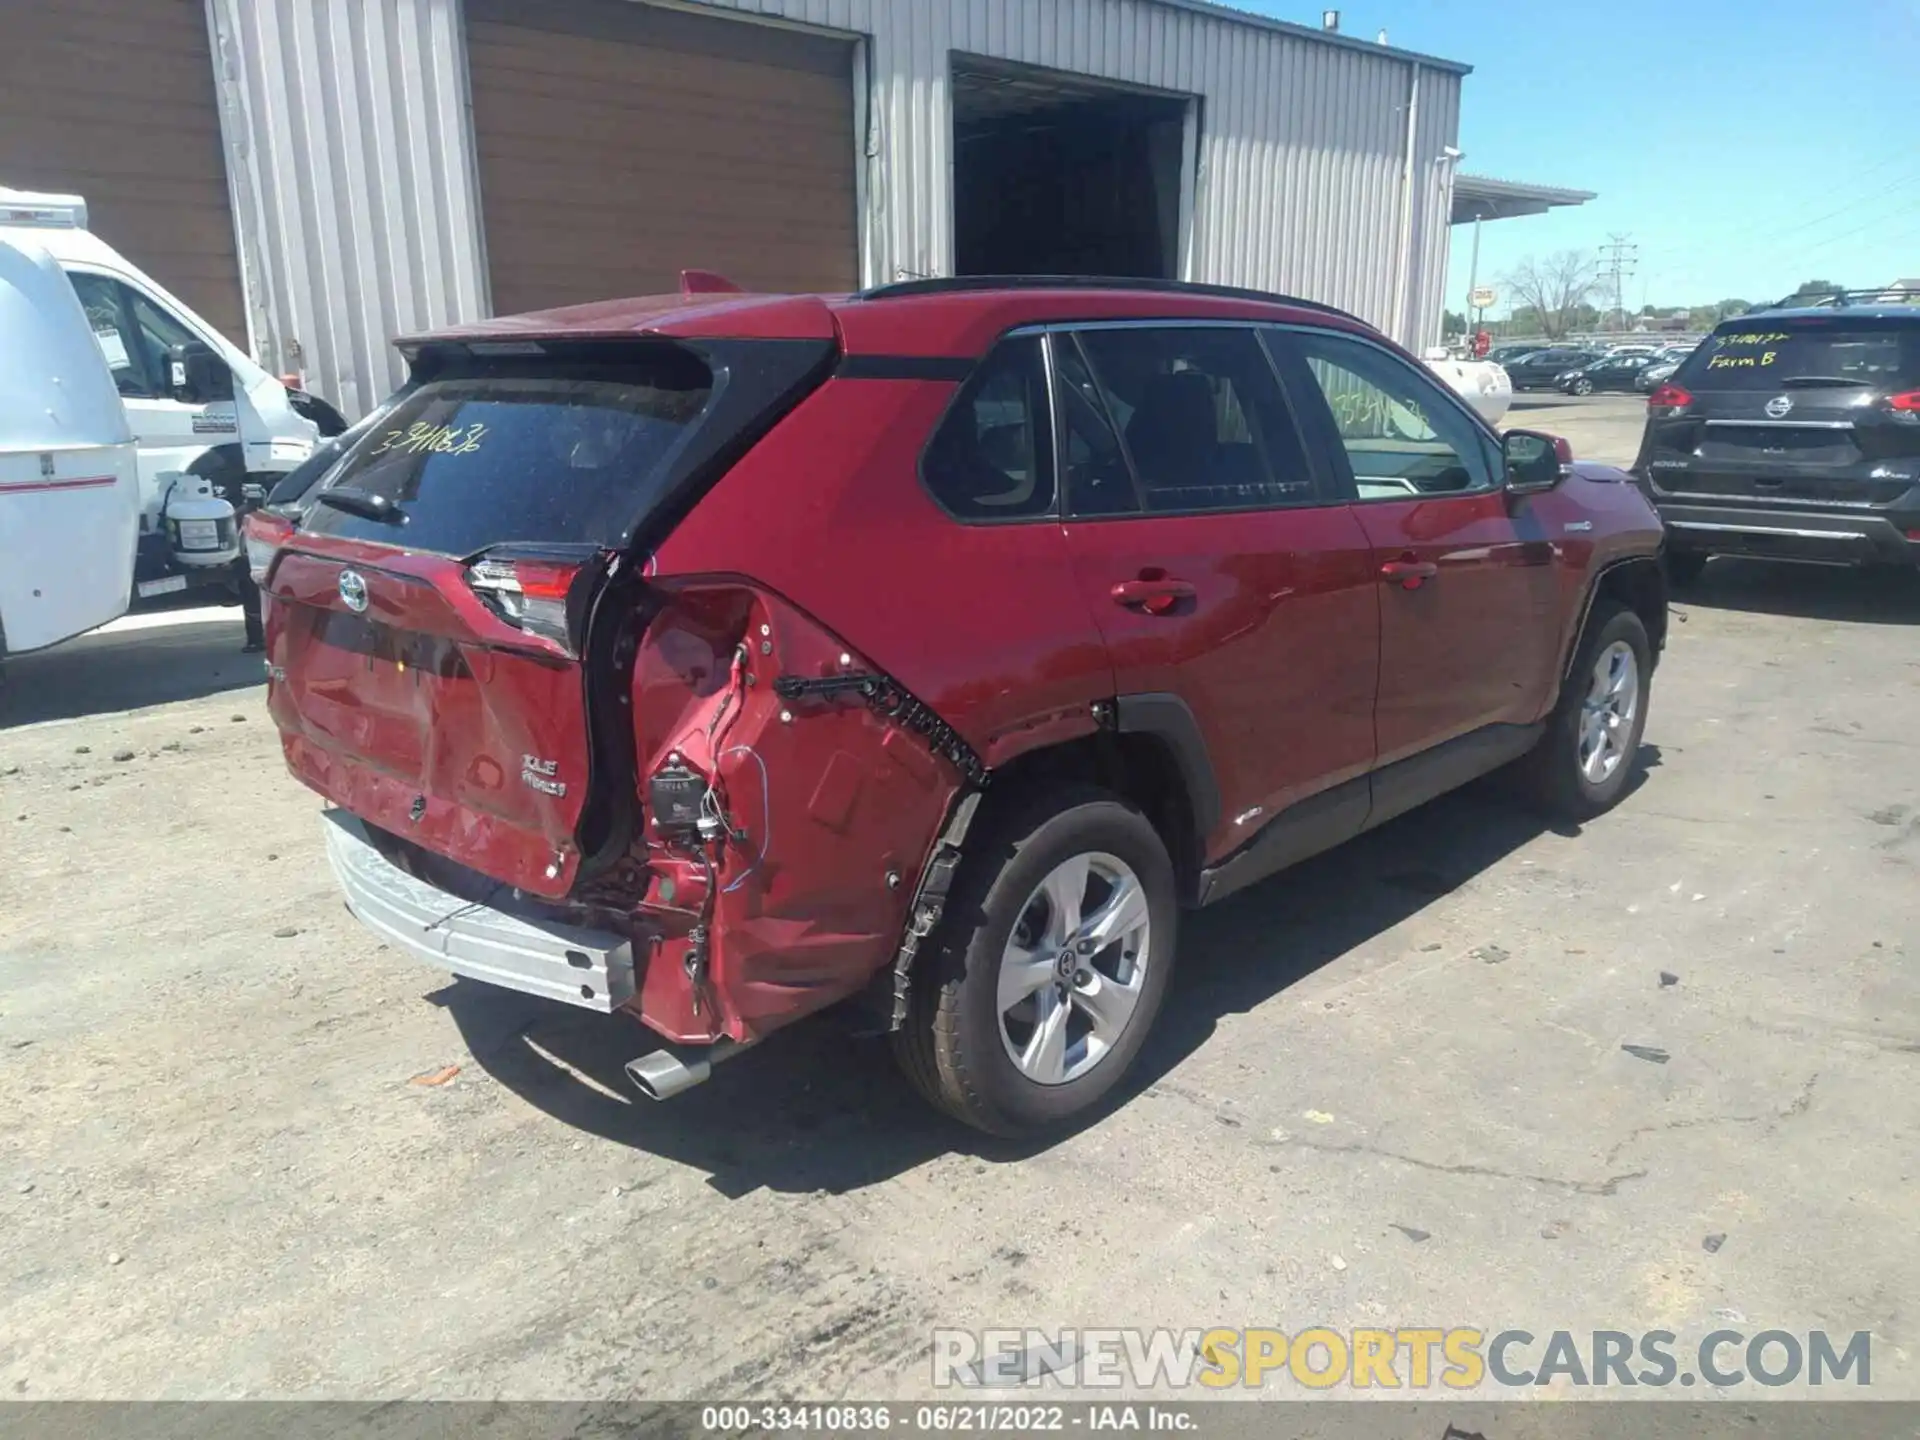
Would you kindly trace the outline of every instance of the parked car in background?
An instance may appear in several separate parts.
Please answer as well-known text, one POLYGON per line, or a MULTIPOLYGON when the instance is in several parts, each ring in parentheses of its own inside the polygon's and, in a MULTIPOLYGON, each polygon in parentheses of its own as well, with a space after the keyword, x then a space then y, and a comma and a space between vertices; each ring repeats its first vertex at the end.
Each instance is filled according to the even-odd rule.
POLYGON ((1556 387, 1564 393, 1575 395, 1586 395, 1601 391, 1632 391, 1637 376, 1653 361, 1651 354, 1633 353, 1606 356, 1587 365, 1567 370, 1556 378, 1556 387))
POLYGON ((1554 348, 1550 342, 1521 342, 1501 345, 1493 347, 1486 358, 1505 366, 1516 360, 1543 350, 1554 348))
POLYGON ((1634 389, 1642 393, 1649 393, 1674 375, 1684 361, 1684 355, 1668 358, 1655 358, 1634 376, 1634 389))
POLYGON ((1569 371, 1592 363, 1601 357, 1595 351, 1557 347, 1531 353, 1515 361, 1503 363, 1515 392, 1554 389, 1561 375, 1569 371))
POLYGON ((750 1043, 829 1003, 862 996, 927 1098, 983 1130, 1020 1134, 1080 1117, 1120 1079, 1146 1039, 1175 964, 1180 909, 1210 903, 1510 761, 1544 806, 1580 818, 1617 803, 1631 774, 1667 613, 1656 518, 1622 471, 1577 463, 1553 436, 1495 431, 1408 355, 1351 316, 1311 303, 1195 285, 966 279, 910 282, 847 297, 661 296, 495 320, 402 343, 411 376, 389 410, 344 447, 265 557, 271 709, 293 774, 326 797, 325 843, 351 909, 400 952, 487 983, 641 1021, 673 1042, 627 1065, 642 1092, 665 1099, 750 1043))
POLYGON ((1724 323, 1649 397, 1647 422, 1634 470, 1667 526, 1669 571, 1678 583, 1694 579, 1715 553, 1850 564, 1881 562, 1912 566, 1920 556, 1920 308, 1877 303, 1877 292, 1856 292, 1826 306, 1752 313, 1724 323))

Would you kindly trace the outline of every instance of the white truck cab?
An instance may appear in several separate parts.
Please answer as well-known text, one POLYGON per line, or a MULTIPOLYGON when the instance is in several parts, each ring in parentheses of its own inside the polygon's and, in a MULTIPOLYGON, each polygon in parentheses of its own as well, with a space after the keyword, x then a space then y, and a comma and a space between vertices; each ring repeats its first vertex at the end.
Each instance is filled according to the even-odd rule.
MULTIPOLYGON (((169 533, 166 506, 187 475, 199 477, 239 506, 243 484, 266 488, 309 457, 322 429, 297 408, 334 418, 330 409, 285 386, 88 227, 85 201, 79 196, 29 193, 0 187, 0 244, 19 240, 51 255, 70 284, 110 373, 137 448, 141 503, 138 579, 142 596, 182 588, 212 567, 180 564, 179 537, 169 533)), ((7 334, 0 341, 10 349, 15 339, 7 334)))
POLYGON ((30 239, 0 239, 0 655, 41 649, 116 619, 129 607, 141 498, 136 447, 125 410, 72 287, 54 257, 30 239))

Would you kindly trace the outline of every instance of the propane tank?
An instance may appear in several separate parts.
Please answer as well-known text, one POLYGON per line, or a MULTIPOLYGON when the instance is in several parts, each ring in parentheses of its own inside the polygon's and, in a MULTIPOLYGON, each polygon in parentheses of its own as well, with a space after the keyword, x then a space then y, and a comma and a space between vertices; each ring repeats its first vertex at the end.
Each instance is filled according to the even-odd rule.
POLYGON ((185 567, 205 568, 232 565, 239 557, 241 544, 234 506, 216 492, 212 482, 204 476, 180 472, 159 477, 166 490, 163 511, 165 529, 174 562, 185 567))

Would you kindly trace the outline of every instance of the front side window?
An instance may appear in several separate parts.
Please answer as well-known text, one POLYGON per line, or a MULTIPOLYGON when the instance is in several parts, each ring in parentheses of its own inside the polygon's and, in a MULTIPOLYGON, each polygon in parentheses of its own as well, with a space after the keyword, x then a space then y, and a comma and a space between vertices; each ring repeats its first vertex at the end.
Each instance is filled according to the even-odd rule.
POLYGON ((164 372, 147 369, 145 353, 127 308, 125 287, 106 276, 69 271, 69 279, 79 299, 95 339, 103 353, 119 394, 124 398, 153 398, 156 394, 154 377, 164 372))
MULTIPOLYGON (((1134 487, 1133 505, 1153 513, 1192 513, 1313 504, 1318 500, 1301 442, 1265 352, 1251 328, 1148 326, 1087 329, 1076 336, 1085 364, 1085 381, 1103 404, 1100 412, 1123 444, 1134 487)), ((1075 513, 1111 513, 1120 494, 1090 410, 1085 415, 1087 453, 1100 478, 1084 488, 1102 497, 1088 510, 1080 512, 1081 476, 1075 473, 1075 513)), ((1065 400, 1069 464, 1075 464, 1075 408, 1065 400)), ((1063 389, 1069 389, 1077 370, 1063 374, 1063 389)))
POLYGON ((172 348, 198 339, 185 325, 142 293, 128 287, 127 292, 136 333, 144 355, 149 374, 164 378, 168 373, 168 354, 172 348))
POLYGON ((1496 476, 1488 458, 1485 434, 1440 391, 1438 386, 1389 353, 1359 341, 1327 333, 1298 333, 1291 335, 1332 415, 1333 423, 1349 461, 1359 500, 1472 493, 1496 488, 1496 476))

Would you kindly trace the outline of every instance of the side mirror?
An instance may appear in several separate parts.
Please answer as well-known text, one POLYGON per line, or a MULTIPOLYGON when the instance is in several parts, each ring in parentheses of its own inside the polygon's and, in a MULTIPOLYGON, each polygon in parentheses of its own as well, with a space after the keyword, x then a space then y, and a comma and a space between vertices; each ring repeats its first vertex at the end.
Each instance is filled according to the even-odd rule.
POLYGON ((199 404, 230 400, 234 397, 234 380, 230 367, 203 341, 187 341, 170 347, 167 353, 168 387, 171 398, 180 403, 199 404))
POLYGON ((1571 448, 1565 439, 1539 432, 1512 430, 1502 435, 1502 453, 1506 471, 1505 488, 1512 494, 1534 494, 1552 490, 1569 474, 1573 456, 1571 448))

